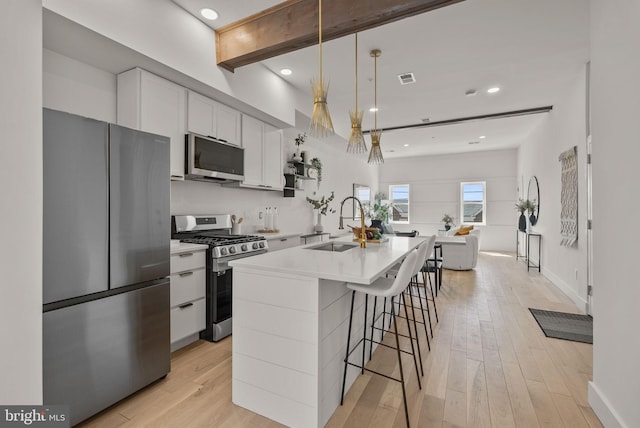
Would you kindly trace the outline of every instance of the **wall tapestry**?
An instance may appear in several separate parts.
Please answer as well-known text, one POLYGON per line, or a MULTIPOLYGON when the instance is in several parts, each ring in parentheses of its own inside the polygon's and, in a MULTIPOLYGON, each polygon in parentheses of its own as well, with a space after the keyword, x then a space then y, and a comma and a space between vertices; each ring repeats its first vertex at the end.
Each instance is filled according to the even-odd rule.
POLYGON ((561 245, 570 247, 576 244, 578 237, 578 176, 577 153, 577 146, 576 146, 562 153, 559 157, 562 171, 561 180, 561 245))

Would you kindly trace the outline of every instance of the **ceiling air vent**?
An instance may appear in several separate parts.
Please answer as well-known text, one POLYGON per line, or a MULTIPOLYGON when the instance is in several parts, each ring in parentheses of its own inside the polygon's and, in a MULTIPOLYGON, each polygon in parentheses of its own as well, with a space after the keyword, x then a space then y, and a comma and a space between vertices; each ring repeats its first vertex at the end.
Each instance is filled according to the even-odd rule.
POLYGON ((416 81, 413 73, 403 73, 398 75, 401 84, 404 85, 414 83, 416 81))

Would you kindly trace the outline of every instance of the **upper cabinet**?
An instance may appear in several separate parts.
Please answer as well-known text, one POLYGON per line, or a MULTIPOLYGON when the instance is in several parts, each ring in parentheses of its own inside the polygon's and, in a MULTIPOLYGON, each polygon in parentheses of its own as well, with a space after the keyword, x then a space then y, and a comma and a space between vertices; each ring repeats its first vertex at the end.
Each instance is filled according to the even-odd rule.
POLYGON ((234 109, 192 91, 188 91, 187 126, 188 131, 205 136, 210 136, 235 145, 241 145, 241 113, 234 109))
POLYGON ((186 89, 182 87, 139 68, 136 68, 117 75, 117 123, 124 126, 169 137, 171 141, 171 180, 184 180, 184 150, 186 127, 186 89))
POLYGON ((267 190, 283 190, 282 139, 282 132, 272 126, 247 115, 242 115, 242 145, 245 150, 245 168, 243 187, 250 187, 261 188, 267 190))

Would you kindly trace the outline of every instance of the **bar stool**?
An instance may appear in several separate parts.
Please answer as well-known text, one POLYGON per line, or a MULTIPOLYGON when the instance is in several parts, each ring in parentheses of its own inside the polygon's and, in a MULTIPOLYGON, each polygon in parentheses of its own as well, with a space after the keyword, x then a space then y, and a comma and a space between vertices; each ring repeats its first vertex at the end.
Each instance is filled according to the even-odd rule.
MULTIPOLYGON (((413 297, 412 288, 414 285, 418 288, 418 274, 420 274, 427 256, 429 247, 429 239, 425 239, 417 248, 417 257, 410 281, 407 286, 406 292, 408 291, 410 298, 410 305, 412 313, 414 325, 414 330, 416 333, 416 342, 418 337, 417 328, 418 323, 423 325, 427 342, 428 348, 430 351, 430 342, 426 324, 427 319, 428 317, 429 327, 432 330, 430 314, 427 307, 427 317, 425 315, 425 308, 423 307, 422 300, 419 298, 420 312, 422 316, 422 321, 418 320, 415 314, 415 307, 413 303, 413 297)), ((387 276, 397 276, 398 272, 398 267, 396 266, 387 271, 387 276)), ((424 376, 421 354, 418 341, 418 353, 420 358, 421 372, 424 376)), ((383 311, 382 315, 383 319, 383 327, 384 325, 387 312, 383 311)), ((372 324, 371 331, 371 337, 373 337, 374 326, 372 324)), ((374 314, 376 307, 376 302, 377 298, 374 298, 374 314)), ((419 295, 416 297, 420 297, 419 290, 415 288, 419 295)), ((386 309, 386 298, 383 305, 386 309)), ((404 318, 401 316, 396 314, 397 317, 404 318)))
MULTIPOLYGON (((436 277, 435 281, 441 280, 442 270, 442 261, 437 258, 435 252, 435 235, 428 240, 427 258, 433 252, 434 254, 434 258, 428 258, 424 264, 421 270, 423 274, 424 291, 425 295, 424 300, 425 298, 428 311, 429 301, 433 303, 434 312, 437 324, 439 322, 435 298, 437 294, 438 285, 436 281, 435 292, 433 282, 429 274, 434 273, 436 277), (431 293, 431 298, 428 297, 427 280, 428 280, 431 293)), ((431 330, 432 338, 434 333, 431 330)), ((430 314, 429 319, 430 321, 430 314)))
MULTIPOLYGON (((406 314, 407 308, 403 293, 413 272, 418 255, 417 250, 413 250, 403 261, 397 275, 394 279, 383 277, 379 278, 369 285, 346 283, 347 287, 352 290, 351 305, 346 353, 344 361, 344 368, 341 399, 342 406, 345 390, 347 370, 349 365, 360 368, 363 375, 365 370, 402 383, 402 389, 407 428, 410 427, 407 400, 401 356, 401 352, 410 353, 413 357, 420 390, 421 388, 420 377, 418 373, 418 369, 409 320, 407 322, 411 346, 411 352, 405 351, 400 348, 397 320, 395 316, 395 310, 394 299, 398 298, 402 299, 406 314), (372 347, 373 339, 366 338, 367 314, 367 300, 369 295, 391 299, 391 315, 394 325, 395 347, 378 342, 376 343, 396 350, 399 368, 400 379, 369 369, 365 368, 365 356, 366 342, 370 341, 372 347), (355 295, 356 291, 363 293, 365 297, 365 305, 363 331, 363 336, 352 349, 350 345, 355 295), (362 342, 362 361, 361 365, 356 364, 349 361, 349 356, 357 347, 362 342)), ((376 318, 374 313, 372 321, 376 318)))

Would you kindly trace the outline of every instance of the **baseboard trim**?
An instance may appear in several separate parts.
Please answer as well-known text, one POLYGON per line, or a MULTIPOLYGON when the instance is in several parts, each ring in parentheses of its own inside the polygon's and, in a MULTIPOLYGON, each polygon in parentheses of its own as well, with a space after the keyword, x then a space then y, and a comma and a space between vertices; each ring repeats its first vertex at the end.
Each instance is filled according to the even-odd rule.
POLYGON ((588 402, 592 409, 600 420, 604 427, 609 428, 629 428, 622 421, 618 414, 614 410, 610 403, 594 383, 592 380, 588 384, 588 402))
POLYGON ((560 289, 566 296, 570 298, 579 309, 585 313, 586 313, 587 309, 587 301, 583 298, 577 294, 575 290, 559 277, 552 272, 547 269, 543 268, 541 273, 550 281, 560 289))

